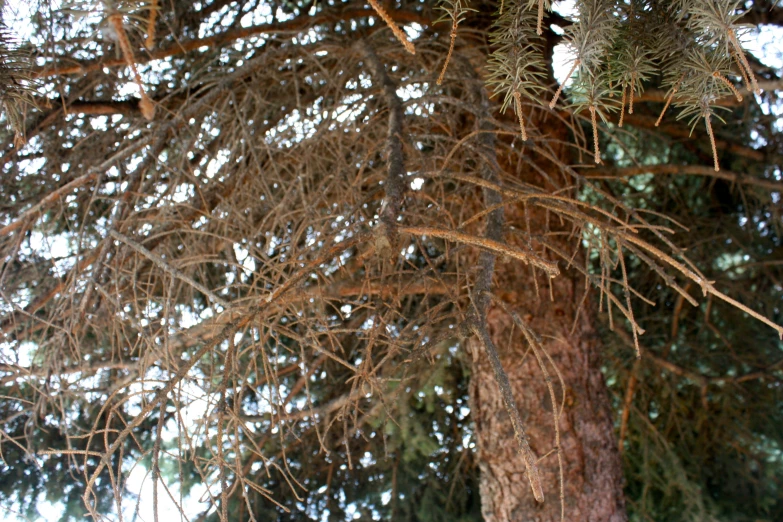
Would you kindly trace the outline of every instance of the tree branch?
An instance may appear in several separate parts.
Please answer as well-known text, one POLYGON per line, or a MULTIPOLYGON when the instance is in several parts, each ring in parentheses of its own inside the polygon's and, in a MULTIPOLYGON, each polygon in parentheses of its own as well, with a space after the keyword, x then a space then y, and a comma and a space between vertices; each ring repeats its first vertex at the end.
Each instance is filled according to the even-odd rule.
POLYGON ((108 235, 117 240, 125 244, 148 259, 163 271, 195 288, 208 297, 215 303, 220 305, 224 308, 228 308, 229 303, 216 295, 210 290, 200 283, 194 280, 176 268, 167 263, 159 256, 153 253, 138 243, 115 230, 109 230, 108 235))
POLYGON ((388 164, 388 171, 384 189, 386 196, 380 212, 381 226, 376 241, 376 252, 387 255, 395 251, 398 243, 397 220, 404 200, 405 186, 405 161, 402 143, 403 121, 403 110, 401 101, 396 93, 396 86, 389 76, 384 66, 371 46, 365 42, 360 41, 356 44, 363 52, 375 78, 376 82, 382 86, 385 100, 389 108, 389 118, 387 144, 388 164))
MULTIPOLYGON (((625 117, 625 122, 630 125, 641 128, 654 129, 674 137, 688 140, 692 140, 691 132, 686 127, 676 124, 662 124, 657 127, 655 125, 657 117, 634 114, 633 115, 627 114, 625 117)), ((718 149, 726 151, 732 154, 759 162, 763 162, 768 158, 763 150, 759 150, 723 140, 716 139, 716 145, 718 149)))
MULTIPOLYGON (((136 50, 136 64, 142 64, 152 61, 179 55, 205 47, 214 48, 236 40, 266 34, 272 34, 299 31, 315 25, 332 23, 360 18, 377 16, 373 9, 349 9, 339 13, 322 13, 313 17, 298 17, 288 21, 264 24, 228 31, 209 37, 174 43, 166 47, 150 52, 136 50)), ((63 63, 36 68, 32 73, 32 77, 39 78, 59 75, 84 74, 108 67, 128 66, 124 58, 111 58, 72 65, 63 63)), ((396 10, 390 14, 391 18, 400 23, 418 23, 425 26, 430 25, 430 20, 419 13, 396 10)))
MULTIPOLYGON (((469 320, 469 327, 483 346, 487 354, 506 409, 511 421, 515 436, 526 467, 529 482, 534 496, 537 502, 544 502, 544 495, 536 456, 530 446, 524 425, 515 402, 509 380, 487 328, 486 315, 491 297, 491 291, 496 255, 492 249, 483 249, 479 257, 479 272, 474 288, 474 309, 469 320)), ((482 85, 475 88, 480 102, 481 115, 478 119, 479 132, 478 136, 479 146, 484 160, 481 167, 482 177, 496 185, 498 169, 493 128, 489 121, 489 104, 482 85)), ((488 217, 483 241, 489 245, 505 247, 502 243, 504 223, 504 213, 501 195, 496 191, 484 186, 483 191, 486 208, 493 208, 488 217)), ((525 257, 532 260, 536 258, 525 257)))
POLYGON ((625 177, 643 174, 668 175, 691 175, 712 177, 743 185, 756 186, 772 191, 783 192, 783 182, 767 180, 723 170, 717 172, 711 167, 696 165, 651 165, 638 167, 618 168, 601 168, 584 170, 585 178, 625 177))
MULTIPOLYGON (((493 257, 492 267, 494 271, 494 259, 497 254, 510 257, 532 265, 544 271, 551 277, 559 275, 559 269, 557 263, 544 260, 531 253, 527 253, 500 240, 492 239, 497 235, 485 233, 484 237, 475 236, 452 230, 428 227, 400 227, 399 231, 418 236, 430 236, 470 245, 480 248, 483 252, 490 253, 493 257)), ((485 192, 498 193, 493 190, 485 188, 485 192)), ((502 211, 502 207, 496 210, 502 211)), ((480 261, 480 266, 484 266, 480 261)))

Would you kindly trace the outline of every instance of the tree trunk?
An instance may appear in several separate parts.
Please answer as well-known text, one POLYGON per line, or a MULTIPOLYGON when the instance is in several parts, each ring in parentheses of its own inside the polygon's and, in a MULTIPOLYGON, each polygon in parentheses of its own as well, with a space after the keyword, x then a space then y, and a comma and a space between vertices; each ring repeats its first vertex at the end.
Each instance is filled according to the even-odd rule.
MULTIPOLYGON (((549 296, 548 282, 540 280, 538 297, 528 267, 509 264, 497 265, 495 282, 501 298, 512 306, 542 338, 542 346, 552 359, 565 383, 565 406, 559 421, 564 469, 564 521, 618 522, 626 520, 624 505, 622 468, 612 421, 608 394, 600 367, 596 336, 587 311, 583 308, 573 332, 574 317, 581 301, 583 282, 562 275, 552 280, 553 301, 549 296)), ((511 424, 490 364, 478 343, 472 340, 473 364, 470 391, 481 476, 482 513, 486 521, 559 521, 561 517, 559 471, 551 400, 543 375, 522 334, 503 310, 495 306, 488 311, 487 323, 506 371, 533 450, 540 459, 539 463, 546 500, 542 505, 535 501, 526 475, 524 462, 518 450, 511 424)), ((563 391, 550 364, 549 371, 553 381, 558 409, 563 391)))

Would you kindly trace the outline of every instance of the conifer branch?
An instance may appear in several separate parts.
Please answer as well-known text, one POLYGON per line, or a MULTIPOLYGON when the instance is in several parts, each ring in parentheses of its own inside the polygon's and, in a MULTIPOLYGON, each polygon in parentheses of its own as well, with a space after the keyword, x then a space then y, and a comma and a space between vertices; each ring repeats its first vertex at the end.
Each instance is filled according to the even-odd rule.
POLYGON ((385 187, 386 198, 380 212, 381 227, 379 231, 381 235, 376 238, 376 248, 379 253, 392 254, 398 245, 397 228, 397 221, 403 204, 405 191, 404 181, 405 177, 405 161, 402 142, 403 124, 403 111, 402 104, 396 92, 396 87, 374 50, 369 44, 363 43, 361 45, 374 77, 383 90, 384 98, 389 108, 389 119, 387 141, 387 153, 388 169, 385 187))

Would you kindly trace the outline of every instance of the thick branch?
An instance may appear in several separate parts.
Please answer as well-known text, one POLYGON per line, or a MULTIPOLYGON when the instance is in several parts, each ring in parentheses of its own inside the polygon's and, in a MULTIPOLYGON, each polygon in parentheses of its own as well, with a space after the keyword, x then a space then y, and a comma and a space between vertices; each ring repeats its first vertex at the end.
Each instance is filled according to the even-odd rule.
MULTIPOLYGON (((669 94, 667 91, 659 89, 651 89, 646 91, 640 96, 636 98, 636 102, 642 102, 665 103, 669 94)), ((783 89, 783 80, 770 80, 768 81, 759 81, 758 86, 763 91, 773 91, 783 89)), ((738 102, 735 96, 732 94, 714 102, 716 105, 727 106, 735 106, 745 102, 738 102)), ((743 96, 745 100, 753 100, 751 91, 745 87, 738 89, 738 92, 743 96)))
POLYGON ((389 119, 387 145, 388 163, 388 171, 385 183, 385 192, 386 196, 380 213, 381 229, 381 235, 376 238, 376 250, 380 253, 386 250, 395 251, 398 242, 397 221, 403 203, 405 190, 405 174, 404 155, 402 143, 403 121, 403 110, 401 101, 396 93, 396 86, 389 76, 384 66, 371 46, 365 42, 359 42, 361 48, 376 80, 382 87, 385 100, 389 108, 389 119))
MULTIPOLYGON (((677 138, 688 140, 692 139, 691 133, 686 127, 675 124, 662 124, 658 127, 655 126, 656 121, 656 117, 633 114, 625 115, 625 122, 630 125, 637 127, 656 130, 677 138)), ((744 157, 759 162, 763 162, 767 159, 764 151, 753 149, 736 143, 728 142, 724 140, 716 139, 716 145, 718 149, 726 151, 737 156, 744 157)))

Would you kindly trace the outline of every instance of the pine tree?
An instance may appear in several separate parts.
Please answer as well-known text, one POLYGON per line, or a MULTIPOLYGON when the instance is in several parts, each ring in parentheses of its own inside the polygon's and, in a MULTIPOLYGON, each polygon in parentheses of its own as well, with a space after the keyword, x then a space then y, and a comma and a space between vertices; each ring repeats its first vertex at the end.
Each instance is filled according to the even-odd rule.
POLYGON ((6 5, 0 41, 0 97, 7 129, 2 135, 0 315, 4 338, 0 348, 0 499, 30 517, 46 498, 62 506, 65 518, 116 519, 174 504, 187 520, 533 520, 778 520, 783 514, 781 316, 781 201, 780 75, 746 49, 752 23, 783 25, 783 7, 776 1, 682 0, 575 0, 573 17, 564 17, 552 0, 393 2, 228 1, 76 0, 60 5, 41 2, 22 21, 35 30, 29 43, 14 37, 20 14, 6 5), (552 72, 555 48, 568 50, 568 77, 559 85, 552 72), (152 506, 134 501, 135 476, 151 484, 152 506))

